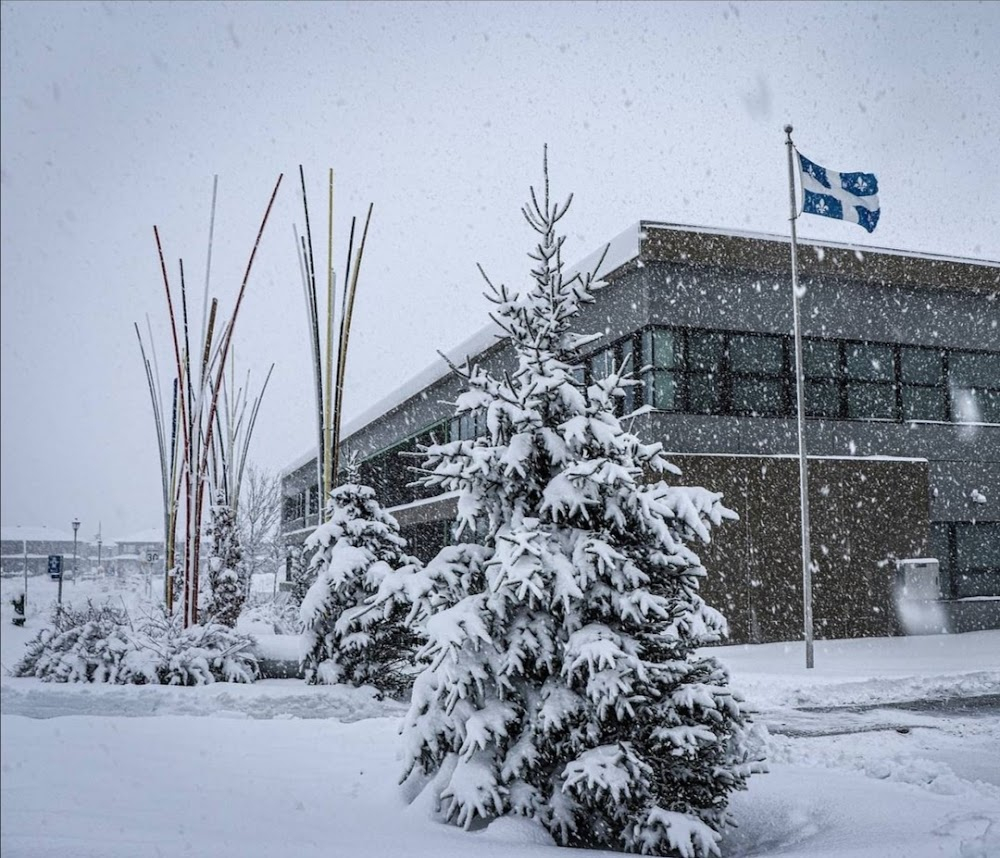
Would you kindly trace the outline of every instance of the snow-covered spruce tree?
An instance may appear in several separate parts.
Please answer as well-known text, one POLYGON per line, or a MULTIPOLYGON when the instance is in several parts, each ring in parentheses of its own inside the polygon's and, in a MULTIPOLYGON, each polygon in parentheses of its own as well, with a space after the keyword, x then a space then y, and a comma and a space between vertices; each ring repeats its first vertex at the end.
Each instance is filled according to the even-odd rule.
POLYGON ((763 769, 740 697, 729 688, 727 670, 714 658, 694 651, 726 634, 725 619, 699 597, 699 580, 706 572, 687 542, 709 539, 710 527, 736 516, 721 505, 721 495, 702 488, 670 486, 663 477, 680 473, 662 457, 660 444, 643 444, 615 417, 615 403, 631 380, 622 371, 581 390, 566 361, 588 340, 569 329, 582 304, 592 300, 592 276, 564 279, 557 224, 570 204, 550 205, 547 162, 541 202, 533 189, 523 215, 539 235, 530 288, 519 298, 487 281, 495 319, 509 334, 519 362, 514 374, 498 378, 475 366, 464 369, 468 389, 457 400, 457 414, 485 416, 486 436, 427 447, 424 485, 458 493, 459 531, 486 524, 486 546, 447 547, 408 585, 429 639, 420 654, 430 662, 416 680, 404 728, 407 779, 431 776, 442 818, 465 826, 511 812, 537 818, 561 845, 618 849, 660 855, 701 856, 717 853, 730 793, 743 788, 752 772, 763 769))
POLYGON ((247 590, 242 567, 242 555, 235 513, 221 491, 216 494, 215 503, 211 508, 207 534, 212 541, 208 561, 208 574, 210 594, 203 614, 210 622, 234 628, 246 599, 247 590))
POLYGON ((289 593, 291 602, 295 604, 297 611, 315 578, 314 570, 310 569, 309 555, 304 545, 291 543, 286 548, 287 578, 293 584, 289 593))
POLYGON ((406 576, 419 566, 419 561, 405 554, 406 541, 400 536, 398 522, 380 506, 373 488, 352 482, 334 488, 330 496, 330 518, 307 539, 306 550, 313 552, 308 575, 314 579, 301 604, 300 615, 304 628, 304 664, 307 681, 313 684, 346 682, 355 685, 372 685, 391 696, 402 696, 412 685, 414 656, 418 641, 415 631, 404 622, 409 605, 403 600, 384 599, 374 605, 374 598, 387 575, 406 576))

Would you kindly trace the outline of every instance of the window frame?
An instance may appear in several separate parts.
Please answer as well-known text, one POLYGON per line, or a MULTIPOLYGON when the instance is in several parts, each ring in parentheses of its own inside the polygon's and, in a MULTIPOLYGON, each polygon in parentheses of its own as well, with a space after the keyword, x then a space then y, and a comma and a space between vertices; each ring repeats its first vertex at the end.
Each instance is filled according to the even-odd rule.
POLYGON ((974 527, 985 527, 996 528, 1000 533, 1000 521, 948 521, 946 522, 931 522, 932 534, 936 528, 939 536, 946 544, 946 558, 938 558, 941 578, 941 590, 943 598, 954 600, 965 598, 974 598, 982 593, 976 584, 988 576, 997 576, 1000 580, 1000 566, 959 566, 958 540, 959 530, 967 530, 974 527))

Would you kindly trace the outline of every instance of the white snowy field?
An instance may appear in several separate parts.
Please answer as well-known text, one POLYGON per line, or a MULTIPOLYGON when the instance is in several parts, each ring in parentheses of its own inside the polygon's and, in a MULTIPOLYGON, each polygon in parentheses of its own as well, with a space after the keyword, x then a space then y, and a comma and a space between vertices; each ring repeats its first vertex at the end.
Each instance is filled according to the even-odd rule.
MULTIPOLYGON (((522 857, 612 854, 558 849, 538 826, 526 820, 504 819, 470 833, 437 823, 425 795, 410 803, 396 784, 401 770, 398 730, 404 707, 361 689, 307 686, 300 680, 266 680, 250 686, 224 684, 195 688, 57 685, 9 677, 7 670, 44 622, 56 585, 38 578, 30 580, 27 626, 15 628, 9 599, 23 588, 19 580, 3 580, 0 622, 4 675, 0 683, 0 852, 4 856, 144 857, 149 856, 280 856, 457 858, 472 855, 522 857)), ((770 733, 770 773, 752 778, 749 791, 735 796, 731 806, 739 826, 726 838, 723 855, 795 858, 987 858, 1000 856, 1000 631, 960 635, 817 642, 815 670, 806 671, 801 643, 716 649, 770 733)), ((64 583, 64 602, 108 597, 133 607, 143 602, 142 586, 124 590, 106 582, 64 583)))

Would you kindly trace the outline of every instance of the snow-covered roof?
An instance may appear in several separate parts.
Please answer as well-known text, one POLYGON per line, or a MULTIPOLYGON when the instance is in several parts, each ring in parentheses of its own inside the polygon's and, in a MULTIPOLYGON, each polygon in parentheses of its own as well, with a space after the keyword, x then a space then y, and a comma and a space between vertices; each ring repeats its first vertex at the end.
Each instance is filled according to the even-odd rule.
MULTIPOLYGON (((5 525, 0 528, 0 539, 7 541, 39 541, 72 542, 74 538, 72 531, 66 531, 42 525, 5 525)), ((78 542, 85 542, 81 540, 77 534, 78 542)))
POLYGON ((126 543, 164 543, 164 534, 163 525, 153 527, 149 528, 116 538, 114 542, 119 544, 126 543))
MULTIPOLYGON (((342 429, 341 438, 347 439, 389 411, 405 402, 451 372, 448 362, 440 358, 347 423, 342 429)), ((639 255, 640 222, 636 222, 613 239, 566 270, 566 277, 571 278, 577 274, 594 272, 596 280, 607 275, 639 255), (605 255, 598 270, 597 265, 605 255)), ((467 357, 475 357, 507 336, 493 321, 454 347, 444 352, 450 362, 457 365, 464 363, 467 357)), ((315 444, 282 470, 282 474, 289 474, 310 463, 316 456, 315 444)))
MULTIPOLYGON (((869 245, 862 245, 806 238, 800 235, 797 240, 799 245, 804 245, 859 252, 955 263, 982 265, 989 267, 1000 267, 1000 261, 981 258, 961 257, 869 245)), ((639 229, 650 228, 657 228, 683 232, 776 242, 786 244, 790 243, 790 235, 757 232, 644 220, 636 225, 639 229)))

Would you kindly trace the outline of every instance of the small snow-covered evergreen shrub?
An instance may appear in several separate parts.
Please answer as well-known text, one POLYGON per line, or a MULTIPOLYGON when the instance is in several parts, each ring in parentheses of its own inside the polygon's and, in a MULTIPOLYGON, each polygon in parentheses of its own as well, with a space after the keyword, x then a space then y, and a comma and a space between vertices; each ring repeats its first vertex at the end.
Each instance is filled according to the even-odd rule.
POLYGON ((276 595, 251 592, 246 605, 240 616, 239 627, 260 625, 268 628, 272 633, 280 635, 299 635, 303 630, 302 622, 299 613, 299 605, 292 601, 288 592, 280 592, 276 595))
POLYGON ((249 588, 244 569, 235 512, 220 491, 216 496, 216 502, 211 508, 211 518, 206 532, 211 539, 211 547, 208 559, 208 579, 210 594, 201 616, 209 622, 233 628, 243 608, 249 588))
POLYGON ((405 621, 410 605, 402 599, 384 598, 376 604, 375 598, 386 577, 410 574, 420 563, 405 554, 405 540, 400 536, 397 521, 381 507, 372 488, 350 482, 331 491, 331 518, 315 530, 306 543, 306 550, 314 552, 309 566, 314 580, 301 603, 300 616, 305 630, 303 663, 308 683, 371 685, 393 697, 404 695, 412 683, 417 634, 405 621))
POLYGON ((309 554, 304 545, 290 544, 287 549, 287 554, 289 566, 288 571, 288 580, 292 582, 290 593, 291 600, 296 606, 300 606, 306 594, 316 578, 316 569, 309 563, 309 554))
POLYGON ((251 683, 260 675, 252 638, 223 625, 210 623, 183 628, 181 615, 171 617, 161 612, 145 618, 132 638, 132 644, 125 659, 131 682, 138 683, 190 686, 208 684, 218 681, 251 683))
POLYGON ((89 600, 85 608, 64 607, 53 616, 51 629, 44 629, 27 645, 25 654, 12 670, 14 676, 32 676, 55 682, 91 682, 125 684, 199 685, 217 681, 252 682, 259 674, 252 638, 221 625, 198 625, 183 629, 180 615, 169 617, 162 611, 133 623, 126 611, 107 604, 95 605, 89 600))
POLYGON ((699 596, 699 580, 707 573, 689 543, 709 541, 711 528, 733 517, 716 492, 673 484, 679 472, 663 458, 661 444, 647 444, 624 428, 615 410, 634 381, 620 366, 584 388, 569 365, 594 338, 573 334, 570 326, 595 287, 590 276, 564 279, 557 224, 568 206, 550 205, 546 164, 544 195, 532 194, 523 214, 540 238, 532 257, 532 284, 521 297, 489 284, 495 319, 509 334, 518 362, 516 370, 499 378, 474 365, 462 371, 468 388, 457 400, 456 413, 486 426, 484 436, 426 447, 424 486, 458 493, 459 532, 485 532, 484 545, 448 547, 406 583, 415 620, 424 624, 428 640, 420 655, 429 662, 416 681, 404 727, 405 780, 432 790, 443 819, 466 826, 509 813, 537 818, 561 845, 699 858, 717 853, 730 795, 763 767, 747 712, 723 665, 696 650, 725 636, 727 622, 699 596))
POLYGON ((94 605, 89 599, 86 606, 78 609, 67 605, 53 614, 52 627, 43 629, 26 646, 25 654, 12 670, 13 676, 31 676, 53 682, 128 682, 128 670, 122 665, 130 645, 124 633, 128 618, 124 610, 106 605, 94 605))

